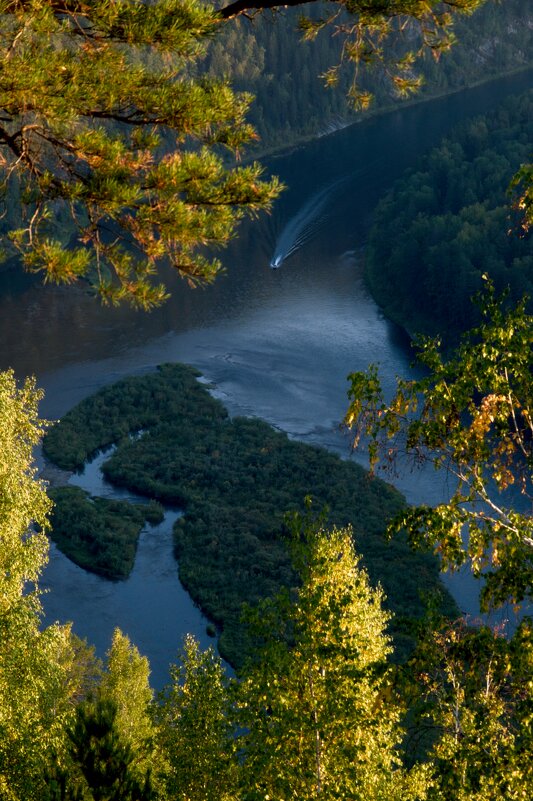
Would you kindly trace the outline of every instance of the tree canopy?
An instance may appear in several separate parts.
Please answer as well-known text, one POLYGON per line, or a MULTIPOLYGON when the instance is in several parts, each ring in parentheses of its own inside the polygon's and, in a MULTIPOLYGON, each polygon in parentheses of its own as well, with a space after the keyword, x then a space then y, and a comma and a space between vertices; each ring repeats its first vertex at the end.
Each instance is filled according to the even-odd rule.
MULTIPOLYGON (((517 187, 516 212, 511 213, 511 202, 506 190, 514 173, 529 158, 533 133, 533 91, 506 98, 486 115, 470 118, 455 128, 411 170, 399 179, 376 207, 365 255, 365 275, 374 298, 388 316, 411 332, 442 336, 445 347, 456 344, 462 332, 481 322, 480 311, 470 300, 483 286, 482 274, 487 272, 499 293, 509 288, 511 302, 516 302, 525 295, 533 298, 533 239, 524 231, 527 202, 519 199, 520 192, 528 189, 517 187)), ((524 173, 524 167, 515 180, 524 173)))
POLYGON ((484 579, 481 595, 482 609, 500 605, 508 600, 519 602, 531 596, 533 585, 533 523, 530 506, 533 495, 533 422, 532 371, 533 317, 525 311, 525 301, 509 309, 496 299, 492 285, 488 282, 488 288, 479 300, 483 316, 480 326, 466 333, 457 349, 448 357, 441 355, 439 340, 421 340, 419 358, 426 371, 422 378, 398 379, 396 392, 390 401, 383 396, 376 368, 372 366, 367 373, 353 373, 349 378, 351 403, 345 420, 355 431, 355 445, 363 435, 368 435, 372 467, 380 465, 386 470, 395 470, 399 456, 407 454, 415 465, 428 462, 451 477, 453 490, 449 500, 434 507, 424 505, 412 507, 395 518, 389 526, 390 534, 405 529, 414 545, 432 545, 441 558, 444 568, 455 568, 468 561, 475 575, 484 579))
MULTIPOLYGON (((150 3, 115 0, 2 0, 0 7, 0 147, 4 203, 9 207, 4 222, 5 250, 20 257, 26 269, 42 273, 47 281, 70 283, 83 278, 105 302, 127 301, 145 309, 162 302, 167 294, 158 274, 163 264, 169 264, 194 284, 213 280, 221 267, 212 250, 228 241, 241 217, 268 208, 281 189, 276 179, 262 180, 260 165, 237 166, 233 157, 256 135, 245 119, 250 97, 234 92, 223 78, 207 78, 195 65, 223 21, 258 8, 275 8, 275 2, 231 3, 220 10, 195 0, 160 0, 150 3)), ((361 82, 361 67, 379 61, 400 94, 413 90, 420 83, 413 71, 415 56, 428 47, 436 55, 453 42, 453 13, 471 13, 482 0, 455 0, 448 2, 409 0, 324 3, 325 19, 301 22, 308 38, 327 23, 345 38, 341 59, 354 64, 354 79, 349 91, 354 103, 366 106, 371 98, 361 82), (392 51, 388 45, 391 38, 405 42, 392 51)), ((328 82, 337 80, 338 64, 327 75, 328 82)))
MULTIPOLYGON (((76 470, 96 451, 115 441, 118 447, 103 464, 104 475, 114 484, 184 510, 172 529, 180 579, 220 634, 219 651, 238 670, 251 645, 239 620, 243 601, 253 604, 292 583, 294 576, 283 537, 286 512, 302 509, 307 495, 319 509, 327 507, 329 522, 341 527, 351 523, 359 551, 373 581, 380 581, 387 595, 387 605, 398 615, 392 631, 399 656, 412 648, 412 642, 404 625, 406 618, 423 614, 420 592, 438 592, 438 560, 426 554, 412 553, 404 538, 388 544, 383 536, 387 519, 402 508, 402 496, 384 481, 369 481, 365 469, 323 449, 292 441, 260 420, 229 418, 224 407, 196 378, 197 373, 184 365, 162 365, 155 373, 127 378, 85 399, 48 432, 43 444, 47 457, 66 470, 76 470)), ((51 536, 69 558, 106 577, 126 577, 133 564, 138 523, 133 537, 124 538, 123 529, 131 527, 124 513, 126 502, 102 509, 98 501, 67 487, 54 490, 55 506, 51 536), (125 517, 117 526, 117 516, 125 517)), ((127 515, 135 523, 144 506, 136 503, 127 515)), ((451 597, 444 597, 444 607, 453 614, 451 597)))
POLYGON ((533 224, 533 164, 523 164, 511 182, 511 190, 516 190, 516 205, 523 215, 523 226, 525 231, 528 231, 533 224))
MULTIPOLYGON (((416 61, 429 49, 436 59, 456 41, 453 32, 454 14, 472 14, 485 0, 384 0, 319 0, 320 12, 318 18, 303 14, 300 19, 300 26, 305 39, 313 39, 322 28, 329 25, 335 35, 340 35, 343 42, 340 63, 331 66, 324 75, 327 85, 337 83, 341 65, 351 64, 353 76, 349 90, 349 95, 354 105, 366 109, 374 97, 365 87, 365 74, 369 67, 378 63, 399 96, 406 96, 420 88, 421 80, 415 69, 416 61)), ((219 15, 226 20, 242 14, 252 15, 265 10, 299 6, 312 7, 318 0, 292 0, 282 3, 277 0, 236 0, 220 8, 219 15)))
POLYGON ((402 738, 401 705, 388 691, 391 682, 386 658, 392 649, 386 631, 389 615, 382 607, 383 590, 372 588, 353 546, 353 535, 349 529, 326 531, 309 526, 289 543, 301 585, 261 604, 252 616, 259 646, 236 695, 244 731, 238 742, 245 756, 243 763, 244 791, 241 798, 252 801, 268 798, 301 799, 384 799, 395 800, 425 797, 425 772, 404 770, 397 750, 402 738))
POLYGON ((408 663, 398 668, 388 663, 392 642, 387 630, 391 615, 383 607, 383 590, 373 587, 355 552, 350 528, 325 530, 308 516, 293 515, 288 540, 294 571, 292 583, 247 614, 257 646, 238 678, 229 679, 211 649, 202 655, 195 640, 187 637, 179 665, 171 668, 171 683, 157 699, 149 686, 149 664, 123 634, 116 631, 104 666, 65 626, 40 629, 38 597, 27 590, 37 582, 46 553, 46 540, 32 530, 32 520, 46 527, 47 501, 32 469, 31 449, 43 428, 36 418, 36 392, 30 383, 19 389, 10 373, 0 375, 0 599, 0 796, 7 801, 156 801, 229 799, 247 801, 271 798, 342 798, 498 801, 503 798, 527 801, 532 778, 531 679, 533 648, 531 621, 523 621, 510 641, 490 629, 428 617, 420 626, 419 646, 408 663))
POLYGON ((123 300, 147 308, 164 300, 165 288, 152 278, 164 260, 193 282, 212 280, 221 266, 201 249, 226 242, 241 216, 267 207, 280 190, 277 181, 261 181, 261 168, 256 164, 239 168, 224 160, 221 149, 235 152, 254 135, 244 117, 250 98, 234 93, 224 80, 191 77, 191 67, 214 31, 215 10, 194 0, 167 0, 151 4, 95 0, 85 3, 28 2, 1 2, 0 144, 3 157, 3 202, 17 201, 24 214, 9 227, 8 238, 28 270, 43 271, 46 280, 68 282, 87 277, 102 299, 113 302, 123 300))
POLYGON ((74 666, 77 650, 68 626, 53 625, 41 632, 38 581, 47 557, 47 516, 51 505, 42 482, 37 479, 32 452, 43 431, 43 423, 37 418, 37 404, 41 396, 30 379, 18 388, 12 372, 0 373, 0 797, 9 801, 18 801, 34 797, 35 788, 42 786, 42 776, 52 751, 61 747, 72 712, 72 700, 80 691, 81 674, 74 666))

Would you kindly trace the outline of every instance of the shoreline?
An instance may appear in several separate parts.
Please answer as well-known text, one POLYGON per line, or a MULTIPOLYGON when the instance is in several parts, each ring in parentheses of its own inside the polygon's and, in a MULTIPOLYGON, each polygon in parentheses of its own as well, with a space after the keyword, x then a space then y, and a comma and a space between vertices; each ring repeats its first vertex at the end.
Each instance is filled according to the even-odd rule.
POLYGON ((363 112, 358 112, 359 116, 345 124, 340 124, 330 131, 298 135, 291 144, 281 145, 274 145, 259 150, 254 154, 242 159, 240 163, 245 165, 257 160, 281 158, 311 142, 334 135, 340 131, 365 122, 369 120, 411 107, 461 93, 495 81, 501 80, 528 71, 533 71, 533 60, 525 65, 477 80, 460 87, 447 89, 423 96, 420 95, 363 112))

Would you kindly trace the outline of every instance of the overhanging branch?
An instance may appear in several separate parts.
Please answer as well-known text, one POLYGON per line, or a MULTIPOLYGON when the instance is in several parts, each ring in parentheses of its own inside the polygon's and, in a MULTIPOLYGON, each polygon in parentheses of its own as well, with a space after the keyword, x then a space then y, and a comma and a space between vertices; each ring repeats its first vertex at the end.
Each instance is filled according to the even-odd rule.
POLYGON ((259 10, 265 10, 303 5, 307 5, 312 2, 316 2, 316 0, 283 0, 283 3, 278 0, 237 0, 219 10, 219 15, 224 19, 228 19, 233 18, 248 11, 259 10))

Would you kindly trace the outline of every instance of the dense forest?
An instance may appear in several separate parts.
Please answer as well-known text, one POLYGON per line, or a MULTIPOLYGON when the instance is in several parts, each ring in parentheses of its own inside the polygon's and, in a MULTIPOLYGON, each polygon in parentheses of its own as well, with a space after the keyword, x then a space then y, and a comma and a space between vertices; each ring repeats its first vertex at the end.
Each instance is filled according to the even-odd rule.
POLYGON ((117 579, 126 578, 132 570, 135 559, 137 544, 140 532, 145 523, 156 524, 162 521, 163 514, 160 505, 153 502, 142 505, 100 498, 93 498, 79 487, 59 487, 50 491, 50 496, 54 503, 52 522, 54 542, 77 564, 86 569, 91 570, 109 579, 117 579))
POLYGON ((388 316, 411 332, 444 335, 450 343, 458 334, 479 321, 479 312, 471 297, 481 289, 483 273, 490 277, 499 291, 509 288, 511 300, 516 301, 526 293, 533 298, 533 240, 522 231, 520 217, 512 212, 510 198, 506 191, 513 174, 529 158, 533 136, 533 92, 509 98, 490 114, 469 120, 458 127, 416 167, 399 180, 377 207, 366 253, 366 274, 371 291, 388 316))
MULTIPOLYGON (((327 14, 324 8, 315 9, 311 6, 258 15, 251 19, 233 20, 213 42, 201 67, 214 76, 227 75, 236 89, 250 92, 256 97, 248 116, 261 137, 255 149, 263 150, 286 145, 303 137, 319 135, 354 121, 367 112, 355 113, 347 96, 353 65, 348 63, 341 69, 337 86, 326 87, 322 76, 339 61, 343 44, 343 35, 333 36, 328 26, 311 42, 303 41, 298 23, 303 13, 316 18, 327 14)), ((423 76, 423 86, 413 99, 419 100, 458 89, 531 64, 533 18, 528 0, 507 0, 503 3, 489 2, 475 12, 474 17, 457 18, 454 25, 457 43, 437 60, 428 53, 414 71, 423 76)), ((368 90, 375 96, 370 111, 384 110, 402 101, 400 96, 394 93, 380 68, 368 70, 365 79, 368 90)))
MULTIPOLYGON (((156 697, 150 687, 148 662, 122 632, 116 630, 104 662, 64 624, 41 627, 39 580, 47 555, 46 537, 50 507, 43 483, 35 477, 32 450, 46 427, 37 416, 38 391, 30 380, 18 388, 12 372, 0 373, 0 485, 2 492, 0 571, 0 798, 10 801, 256 801, 273 798, 384 801, 528 801, 533 777, 531 714, 532 626, 526 618, 509 638, 481 623, 444 619, 431 607, 416 627, 417 645, 408 662, 392 664, 391 613, 384 608, 383 589, 374 586, 357 553, 351 528, 328 528, 305 512, 293 514, 283 537, 291 583, 247 612, 246 626, 252 646, 237 678, 229 678, 211 649, 202 653, 193 638, 186 637, 168 685, 156 697)), ((122 435, 127 452, 131 424, 149 426, 133 443, 170 430, 172 413, 177 442, 184 433, 183 409, 192 404, 197 436, 211 421, 208 442, 214 445, 215 421, 229 429, 233 423, 198 384, 191 369, 167 366, 154 376, 129 380, 109 389, 114 398, 93 437, 84 414, 106 407, 105 390, 79 407, 65 428, 62 443, 70 464, 76 464, 103 441, 122 435), (168 391, 171 402, 164 419, 164 386, 184 391, 168 391)), ((417 564, 407 560, 400 576, 405 583, 417 564)), ((220 438, 220 455, 229 455, 227 430, 220 438)), ((192 499, 198 490, 188 473, 182 472, 192 499)), ((202 461, 202 437, 197 450, 189 449, 192 462, 202 461)), ((181 492, 178 475, 170 493, 181 492)), ((376 481, 378 493, 392 493, 376 481)), ((275 443, 261 427, 269 447, 275 443)), ((515 321, 527 322, 519 309, 515 321)))
MULTIPOLYGON (((298 443, 259 420, 227 417, 224 407, 196 379, 197 372, 182 365, 165 365, 152 375, 126 379, 90 397, 69 412, 44 438, 44 453, 63 469, 77 469, 100 448, 118 440, 118 447, 102 468, 110 481, 168 505, 179 506, 186 512, 175 524, 175 547, 181 581, 220 631, 220 650, 233 665, 241 665, 247 648, 240 620, 244 601, 253 605, 295 582, 282 536, 289 524, 286 515, 305 512, 305 496, 310 496, 317 514, 325 510, 328 524, 353 527, 355 541, 373 582, 381 582, 395 617, 396 652, 404 658, 411 643, 408 621, 422 613, 425 596, 439 590, 437 561, 429 554, 411 553, 403 537, 387 543, 383 536, 387 518, 402 510, 403 499, 389 484, 369 477, 362 468, 320 448, 298 443), (142 432, 132 439, 128 434, 142 432)), ((141 520, 155 510, 134 506, 124 515, 127 504, 90 500, 81 490, 66 487, 55 489, 51 536, 70 558, 105 577, 122 578, 130 571, 141 520), (118 529, 117 513, 123 518, 118 529)), ((450 613, 454 608, 448 595, 443 605, 450 613)))

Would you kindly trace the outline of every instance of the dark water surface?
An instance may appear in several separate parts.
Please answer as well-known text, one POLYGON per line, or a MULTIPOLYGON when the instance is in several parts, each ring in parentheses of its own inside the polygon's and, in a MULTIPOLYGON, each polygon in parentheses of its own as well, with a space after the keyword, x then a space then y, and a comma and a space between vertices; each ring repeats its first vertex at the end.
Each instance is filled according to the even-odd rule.
MULTIPOLYGON (((64 557, 53 544, 44 583, 51 590, 44 599, 47 617, 50 621, 68 619, 67 604, 75 621, 74 629, 95 645, 99 654, 103 655, 109 646, 111 634, 117 625, 126 632, 144 654, 149 654, 152 671, 151 682, 159 688, 168 681, 167 665, 173 660, 184 633, 193 633, 205 649, 214 643, 206 633, 207 621, 178 580, 173 552, 172 527, 181 514, 180 510, 167 508, 162 522, 156 526, 145 525, 140 535, 134 567, 126 581, 108 581, 85 571, 64 557)), ((87 465, 82 473, 71 475, 69 483, 80 487, 95 496, 145 503, 146 499, 113 486, 106 481, 100 469, 103 462, 112 454, 114 446, 99 454, 87 465)))
MULTIPOLYGON (((207 290, 192 290, 170 275, 171 301, 162 309, 149 315, 99 307, 89 297, 67 290, 44 288, 23 276, 2 276, 0 287, 0 368, 13 367, 19 376, 34 374, 47 393, 40 412, 49 418, 57 418, 85 396, 127 374, 144 372, 165 361, 183 361, 198 367, 233 414, 255 415, 305 441, 324 445, 348 456, 348 441, 338 428, 346 407, 347 374, 377 361, 386 387, 392 388, 396 375, 407 375, 411 358, 404 335, 385 319, 369 296, 362 281, 361 253, 377 200, 403 170, 462 118, 491 109, 500 99, 533 86, 533 70, 457 94, 370 119, 269 161, 267 169, 279 175, 289 188, 271 215, 241 227, 240 235, 222 255, 228 272, 207 290), (275 254, 282 256, 280 269, 269 268, 275 254)), ((181 632, 205 630, 200 615, 193 621, 186 603, 175 601, 179 586, 170 554, 170 536, 150 530, 142 538, 133 577, 117 594, 116 586, 74 567, 53 548, 44 583, 52 590, 44 600, 48 619, 73 620, 75 630, 95 642, 101 652, 108 646, 114 625, 120 626, 151 659, 156 685, 165 679, 167 663, 175 657, 181 632), (169 582, 159 580, 160 572, 174 576, 169 582)), ((411 501, 437 501, 446 489, 429 474, 405 475, 395 483, 411 501)), ((456 576, 449 584, 463 610, 475 613, 477 588, 465 577, 456 576)))

